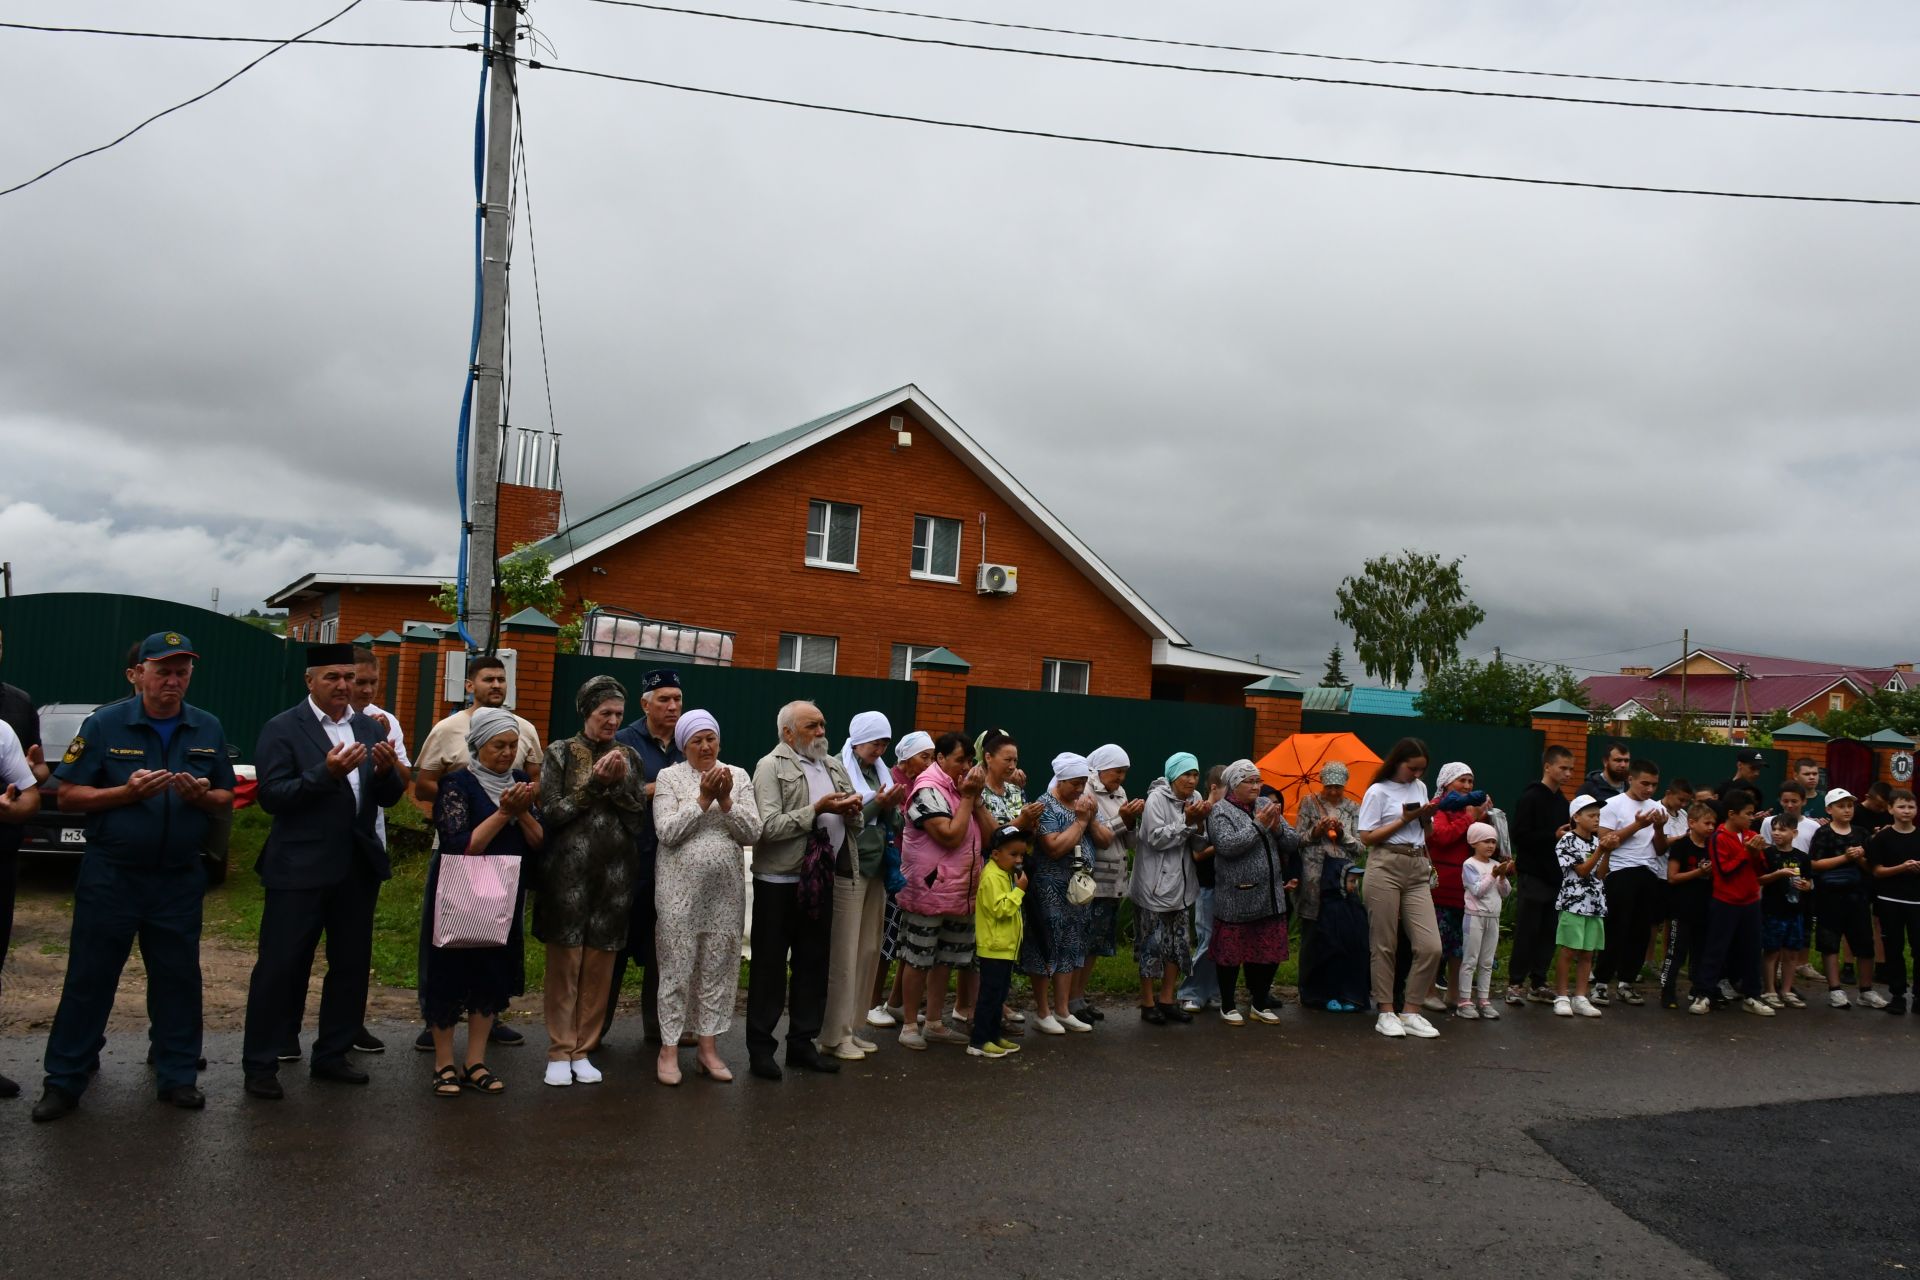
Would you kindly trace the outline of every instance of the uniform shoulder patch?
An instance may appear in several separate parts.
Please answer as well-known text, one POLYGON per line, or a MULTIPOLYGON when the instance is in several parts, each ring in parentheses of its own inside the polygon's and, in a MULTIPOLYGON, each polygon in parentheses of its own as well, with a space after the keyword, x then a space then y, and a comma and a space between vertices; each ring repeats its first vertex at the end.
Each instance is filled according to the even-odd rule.
POLYGON ((84 736, 76 735, 69 744, 62 758, 64 764, 76 763, 84 752, 86 745, 86 740, 84 736))

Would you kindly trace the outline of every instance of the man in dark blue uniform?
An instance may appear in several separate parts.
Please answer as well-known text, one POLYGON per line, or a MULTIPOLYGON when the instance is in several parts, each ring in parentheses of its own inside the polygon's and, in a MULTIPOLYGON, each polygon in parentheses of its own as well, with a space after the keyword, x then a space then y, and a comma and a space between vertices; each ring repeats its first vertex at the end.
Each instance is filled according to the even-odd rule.
MULTIPOLYGON (((644 1041, 656 1047, 660 1042, 658 1007, 659 974, 657 968, 655 887, 658 840, 650 807, 644 812, 636 843, 637 863, 626 948, 616 955, 602 1038, 612 1026, 628 961, 643 969, 641 1009, 644 1041)), ((650 802, 659 772, 685 758, 674 742, 674 730, 683 706, 683 695, 677 672, 665 667, 644 672, 641 682, 643 716, 619 730, 615 740, 633 748, 641 761, 646 793, 650 802)))
POLYGON ((219 720, 185 701, 196 656, 188 639, 175 631, 150 635, 139 647, 135 697, 103 707, 88 717, 55 771, 61 810, 85 814, 86 848, 76 881, 68 969, 45 1056, 45 1089, 32 1114, 35 1121, 57 1120, 76 1109, 112 1009, 119 980, 136 936, 147 968, 155 1071, 160 1099, 186 1109, 201 1109, 205 1100, 196 1083, 202 1036, 202 992, 199 951, 206 874, 200 859, 210 816, 233 802, 234 776, 219 720))

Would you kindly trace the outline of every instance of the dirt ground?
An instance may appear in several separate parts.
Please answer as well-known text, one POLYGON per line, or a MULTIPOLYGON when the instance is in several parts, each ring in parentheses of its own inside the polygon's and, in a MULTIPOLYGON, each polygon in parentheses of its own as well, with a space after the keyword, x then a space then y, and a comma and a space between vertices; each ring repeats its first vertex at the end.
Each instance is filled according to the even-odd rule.
MULTIPOLYGON (((64 979, 71 919, 61 896, 26 892, 24 885, 15 912, 12 946, 7 957, 0 1000, 0 1035, 44 1035, 51 1025, 64 979)), ((203 937, 201 953, 206 1031, 237 1031, 243 1028, 248 983, 254 960, 254 951, 210 932, 203 937)), ((146 1028, 145 971, 137 945, 122 977, 109 1031, 134 1031, 146 1028)), ((412 1022, 416 1017, 416 998, 413 990, 375 985, 370 989, 368 1021, 412 1022)), ((316 1015, 325 963, 317 961, 309 989, 307 1019, 309 1026, 316 1015)), ((512 1020, 539 1017, 539 995, 517 1000, 512 1020)))

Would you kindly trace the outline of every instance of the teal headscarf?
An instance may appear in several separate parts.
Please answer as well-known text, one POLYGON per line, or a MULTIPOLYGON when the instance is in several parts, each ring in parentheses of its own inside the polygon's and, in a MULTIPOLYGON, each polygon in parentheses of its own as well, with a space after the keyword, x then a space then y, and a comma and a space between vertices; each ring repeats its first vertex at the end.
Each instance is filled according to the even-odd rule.
POLYGON ((1199 765, 1196 756, 1188 752, 1177 752, 1168 758, 1164 767, 1164 777, 1170 782, 1187 772, 1199 772, 1199 765))

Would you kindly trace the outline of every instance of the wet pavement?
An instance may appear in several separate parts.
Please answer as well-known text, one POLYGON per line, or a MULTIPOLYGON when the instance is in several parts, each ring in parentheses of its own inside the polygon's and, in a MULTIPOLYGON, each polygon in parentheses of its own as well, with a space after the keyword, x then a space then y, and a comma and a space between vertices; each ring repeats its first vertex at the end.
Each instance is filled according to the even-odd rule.
MULTIPOLYGON (((1804 1188, 1891 1175, 1913 1188, 1866 1117, 1887 1113, 1860 1102, 1851 1121, 1811 1120, 1800 1168, 1725 1140, 1748 1127, 1648 1120, 1675 1112, 1910 1092, 1920 1060, 1920 1019, 1815 1009, 1767 1020, 1728 1011, 1701 1019, 1648 1007, 1570 1023, 1532 1005, 1492 1025, 1446 1024, 1440 1041, 1386 1041, 1365 1017, 1285 1011, 1283 1026, 1229 1029, 1209 1013, 1188 1027, 1145 1027, 1120 1006, 1094 1035, 1025 1039, 1026 1053, 991 1063, 949 1047, 909 1053, 881 1034, 882 1053, 831 1078, 792 1074, 778 1085, 747 1078, 739 1026, 721 1045, 742 1079, 722 1087, 692 1075, 674 1091, 657 1085, 634 1020, 617 1026, 601 1086, 543 1087, 541 1037, 491 1055, 508 1093, 435 1101, 408 1027, 380 1026, 390 1052, 361 1061, 375 1076, 366 1089, 318 1083, 285 1069, 286 1101, 264 1104, 241 1095, 237 1035, 209 1037, 208 1111, 182 1114, 153 1101, 140 1038, 118 1036, 80 1112, 56 1124, 30 1125, 28 1098, 0 1104, 0 1250, 8 1277, 174 1274, 624 1274, 660 1268, 679 1276, 1352 1276, 1769 1276, 1764 1253, 1712 1250, 1713 1232, 1689 1240, 1717 1269, 1631 1214, 1635 1166, 1686 1195, 1769 1198, 1757 1160, 1804 1188), (1593 1186, 1547 1151, 1532 1129, 1598 1181, 1593 1186)), ((1892 1269, 1920 1267, 1920 1236, 1885 1216, 1839 1212, 1822 1223, 1892 1269)), ((36 1082, 39 1038, 0 1039, 0 1072, 36 1082)))

